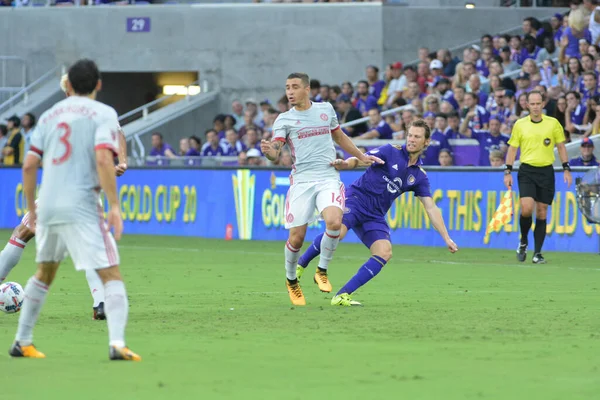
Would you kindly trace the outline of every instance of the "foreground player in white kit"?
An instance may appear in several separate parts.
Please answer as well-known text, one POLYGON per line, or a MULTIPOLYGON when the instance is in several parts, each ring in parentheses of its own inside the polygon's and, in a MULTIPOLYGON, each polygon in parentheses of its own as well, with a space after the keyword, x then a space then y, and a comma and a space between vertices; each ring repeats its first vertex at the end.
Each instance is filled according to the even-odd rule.
POLYGON ((344 208, 344 188, 339 178, 339 172, 332 166, 337 157, 333 140, 344 150, 369 166, 372 162, 384 163, 378 157, 363 154, 345 134, 340 128, 335 110, 329 102, 315 103, 310 101, 310 87, 308 74, 300 73, 293 73, 288 76, 286 83, 286 96, 293 107, 290 111, 280 114, 273 125, 273 141, 261 141, 261 149, 267 158, 273 161, 277 159, 283 145, 287 143, 290 148, 294 162, 290 179, 290 187, 286 200, 286 229, 289 229, 289 238, 284 249, 286 274, 286 285, 293 305, 305 305, 306 301, 299 284, 296 271, 299 255, 307 230, 307 225, 315 220, 315 209, 319 212, 326 224, 326 231, 321 243, 320 259, 314 279, 322 292, 331 292, 332 287, 327 274, 327 269, 338 244, 344 208))
MULTIPOLYGON (((0 284, 5 280, 12 269, 19 263, 26 245, 35 235, 29 223, 29 212, 23 218, 20 225, 15 228, 8 242, 4 248, 0 253, 0 284)), ((86 270, 86 278, 93 300, 93 320, 105 320, 104 303, 104 291, 102 282, 97 273, 93 270, 86 270)), ((126 141, 123 131, 119 128, 119 148, 118 163, 115 167, 116 175, 121 177, 127 169, 127 160, 126 141)), ((60 85, 67 98, 70 95, 67 90, 67 84, 68 76, 66 74, 62 77, 60 85)))
POLYGON ((21 312, 15 341, 9 352, 12 357, 46 358, 44 354, 38 351, 32 342, 34 328, 60 263, 68 250, 77 270, 95 270, 104 284, 106 313, 109 335, 109 359, 115 360, 141 361, 141 357, 126 348, 124 337, 128 314, 128 298, 119 268, 119 257, 115 240, 109 230, 113 227, 116 239, 120 238, 123 226, 117 194, 113 157, 118 154, 118 123, 115 109, 94 100, 101 87, 100 74, 95 63, 89 60, 80 60, 69 69, 69 79, 67 85, 72 96, 58 103, 40 117, 40 122, 32 137, 31 146, 23 167, 24 191, 29 209, 31 225, 36 235, 36 259, 38 270, 25 286, 25 301, 21 312), (105 193, 109 204, 108 225, 105 224, 98 198, 100 189, 105 193), (36 177, 41 157, 43 165, 43 172, 38 208, 35 202, 36 177))

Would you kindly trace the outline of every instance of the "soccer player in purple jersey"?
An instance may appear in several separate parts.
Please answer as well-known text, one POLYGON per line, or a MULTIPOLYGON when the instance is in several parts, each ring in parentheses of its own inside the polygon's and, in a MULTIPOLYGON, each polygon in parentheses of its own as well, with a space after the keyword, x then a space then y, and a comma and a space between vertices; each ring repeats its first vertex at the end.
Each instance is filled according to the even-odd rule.
POLYGON ((289 145, 294 163, 290 177, 290 188, 286 197, 286 219, 285 226, 289 231, 289 238, 284 249, 286 276, 286 285, 292 304, 302 306, 307 304, 296 275, 299 253, 305 237, 308 224, 315 219, 315 208, 322 217, 327 228, 319 245, 322 250, 321 255, 314 279, 322 292, 331 292, 332 288, 327 275, 327 268, 338 245, 344 207, 344 188, 339 178, 339 173, 333 164, 336 159, 335 141, 343 150, 356 157, 365 165, 381 161, 377 156, 363 154, 340 128, 335 110, 329 102, 315 103, 310 101, 310 87, 308 74, 300 73, 291 73, 286 82, 286 95, 292 107, 289 111, 279 114, 273 126, 273 141, 261 140, 261 151, 270 160, 277 160, 284 144, 289 145))
MULTIPOLYGON (((422 203, 434 227, 441 235, 451 253, 458 251, 457 245, 453 242, 448 233, 440 211, 432 200, 428 178, 421 166, 420 155, 430 142, 430 129, 424 120, 418 119, 410 125, 405 146, 401 147, 388 144, 368 153, 378 156, 385 164, 372 164, 362 176, 346 190, 346 212, 343 218, 340 235, 340 241, 351 228, 371 251, 371 256, 352 278, 343 286, 331 300, 331 305, 346 306, 362 305, 352 299, 350 295, 377 275, 392 257, 392 247, 389 228, 384 217, 396 198, 406 191, 413 191, 422 203)), ((298 262, 297 273, 299 277, 308 265, 320 252, 321 234, 315 238, 314 242, 300 258, 298 262)), ((337 160, 332 163, 337 170, 345 170, 368 165, 353 157, 346 160, 337 160)))

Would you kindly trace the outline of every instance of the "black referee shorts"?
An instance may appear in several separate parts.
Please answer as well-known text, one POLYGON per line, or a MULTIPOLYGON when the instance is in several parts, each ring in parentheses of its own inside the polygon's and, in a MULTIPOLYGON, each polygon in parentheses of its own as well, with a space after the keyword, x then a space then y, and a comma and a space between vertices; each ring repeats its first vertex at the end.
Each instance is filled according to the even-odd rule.
POLYGON ((537 202, 538 202, 550 205, 552 204, 555 192, 555 176, 554 169, 552 165, 541 167, 537 167, 526 164, 520 164, 518 172, 518 185, 520 194, 520 198, 527 197, 531 197, 537 202))

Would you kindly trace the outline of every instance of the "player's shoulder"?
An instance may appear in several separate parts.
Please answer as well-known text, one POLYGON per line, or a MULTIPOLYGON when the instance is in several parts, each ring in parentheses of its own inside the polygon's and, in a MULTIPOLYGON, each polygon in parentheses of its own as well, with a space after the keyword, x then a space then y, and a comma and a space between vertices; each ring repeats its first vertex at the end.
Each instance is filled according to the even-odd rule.
POLYGON ((555 118, 550 116, 546 116, 546 114, 543 118, 553 125, 560 124, 560 122, 555 118))
POLYGON ((333 105, 329 102, 320 102, 318 103, 313 103, 316 107, 317 109, 326 110, 332 110, 334 111, 333 105))
POLYGON ((98 113, 99 116, 103 118, 109 118, 111 119, 116 118, 118 121, 118 115, 115 109, 112 107, 106 104, 100 102, 96 100, 92 100, 91 106, 96 113, 98 113))

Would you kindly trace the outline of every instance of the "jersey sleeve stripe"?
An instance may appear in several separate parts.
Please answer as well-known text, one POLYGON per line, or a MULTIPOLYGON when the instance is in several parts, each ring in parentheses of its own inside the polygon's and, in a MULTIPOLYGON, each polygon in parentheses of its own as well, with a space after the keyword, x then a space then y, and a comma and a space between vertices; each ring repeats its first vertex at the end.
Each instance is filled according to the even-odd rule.
POLYGON ((100 144, 96 145, 94 149, 97 150, 102 149, 106 149, 110 150, 113 154, 114 156, 118 156, 118 153, 115 147, 109 144, 105 143, 106 144, 100 144))
POLYGON ((31 145, 29 149, 29 152, 32 152, 37 155, 41 158, 43 155, 43 151, 32 145, 31 145))
POLYGON ((277 137, 272 140, 274 141, 279 141, 285 143, 286 141, 286 139, 281 137, 277 137))
POLYGON ((333 132, 341 127, 340 126, 340 125, 336 126, 335 128, 331 129, 331 132, 333 132))

